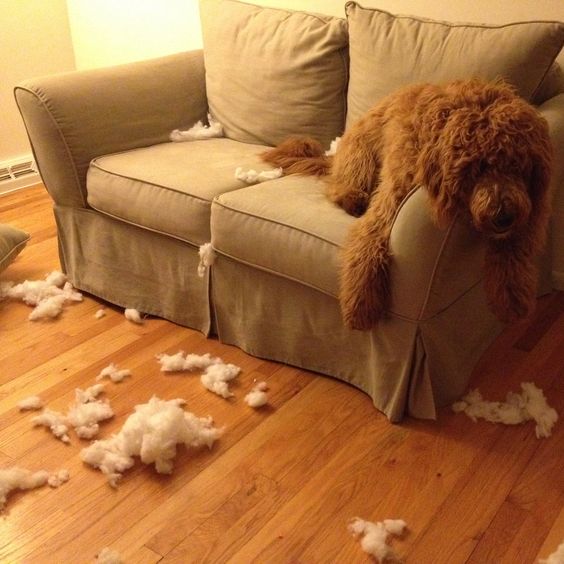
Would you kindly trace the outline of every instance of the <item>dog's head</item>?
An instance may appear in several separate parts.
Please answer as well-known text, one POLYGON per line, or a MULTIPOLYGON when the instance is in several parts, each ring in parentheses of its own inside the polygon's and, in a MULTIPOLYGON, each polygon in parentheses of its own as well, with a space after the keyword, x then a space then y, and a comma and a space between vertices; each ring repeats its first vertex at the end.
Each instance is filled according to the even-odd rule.
POLYGON ((432 101, 436 106, 427 108, 427 115, 435 115, 428 140, 418 160, 419 180, 427 186, 439 224, 446 225, 459 213, 469 214, 475 227, 490 239, 507 239, 526 230, 535 229, 548 221, 548 192, 551 170, 552 149, 547 124, 534 108, 516 95, 510 87, 502 83, 486 83, 475 80, 454 83, 447 88, 448 96, 432 101))

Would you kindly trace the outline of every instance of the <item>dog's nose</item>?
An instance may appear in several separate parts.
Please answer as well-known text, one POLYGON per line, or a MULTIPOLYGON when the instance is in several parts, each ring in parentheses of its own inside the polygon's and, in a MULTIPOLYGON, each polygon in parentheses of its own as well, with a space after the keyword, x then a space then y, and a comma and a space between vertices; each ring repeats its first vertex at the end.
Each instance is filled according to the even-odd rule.
POLYGON ((515 216, 504 208, 502 207, 497 214, 493 220, 493 224, 496 230, 501 231, 505 231, 509 229, 513 224, 515 220, 515 216))

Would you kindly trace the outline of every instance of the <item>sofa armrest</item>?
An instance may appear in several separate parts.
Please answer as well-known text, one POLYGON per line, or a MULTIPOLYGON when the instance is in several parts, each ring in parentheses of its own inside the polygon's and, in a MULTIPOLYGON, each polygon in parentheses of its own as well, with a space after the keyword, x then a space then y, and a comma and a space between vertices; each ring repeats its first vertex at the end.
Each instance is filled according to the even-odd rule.
POLYGON ((393 258, 390 271, 391 302, 390 311, 393 315, 412 321, 423 321, 431 318, 447 308, 475 286, 481 282, 483 275, 483 266, 485 247, 482 237, 470 224, 459 219, 452 222, 447 229, 439 229, 433 221, 427 193, 423 188, 417 188, 410 193, 403 203, 396 217, 390 237, 390 250, 393 258))
POLYGON ((548 100, 538 108, 541 114, 548 122, 554 149, 554 168, 552 182, 553 197, 552 202, 551 240, 552 270, 552 284, 555 289, 564 290, 564 92, 548 100))
POLYGON ((16 86, 14 92, 43 181, 56 204, 86 208, 86 174, 90 161, 97 156, 165 142, 173 129, 185 127, 204 117, 207 109, 203 55, 200 50, 120 66, 84 71, 80 71, 28 80, 16 86))

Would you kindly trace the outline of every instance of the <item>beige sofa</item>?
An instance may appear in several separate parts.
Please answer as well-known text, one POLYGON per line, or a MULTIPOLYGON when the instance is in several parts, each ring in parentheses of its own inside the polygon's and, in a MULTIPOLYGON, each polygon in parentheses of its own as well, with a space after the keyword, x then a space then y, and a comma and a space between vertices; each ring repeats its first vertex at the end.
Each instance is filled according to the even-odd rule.
MULTIPOLYGON (((476 361, 502 328, 486 308, 481 282, 483 244, 478 234, 462 221, 440 231, 430 219, 424 187, 413 186, 396 219, 390 243, 394 259, 391 272, 392 302, 387 319, 369 333, 344 328, 337 299, 339 248, 354 219, 325 199, 322 180, 291 176, 249 186, 234 177, 236 167, 265 169, 257 154, 290 134, 310 134, 328 145, 346 126, 387 93, 407 82, 448 80, 477 74, 489 78, 505 75, 549 120, 558 154, 554 180, 556 218, 564 218, 563 192, 564 100, 561 72, 553 64, 564 39, 562 23, 531 23, 497 27, 447 24, 387 14, 348 3, 347 19, 262 8, 229 0, 204 0, 200 3, 205 49, 117 67, 27 80, 14 90, 44 182, 54 202, 62 266, 76 287, 117 305, 135 308, 217 337, 256 356, 277 360, 341 379, 365 391, 390 420, 397 421, 407 414, 428 418, 464 392, 476 361), (168 141, 172 129, 186 129, 209 112, 224 126, 225 137, 179 143, 168 141), (202 279, 197 274, 199 246, 211 240, 217 257, 202 279)), ((549 284, 564 290, 564 233, 556 221, 551 255, 544 263, 549 284)))

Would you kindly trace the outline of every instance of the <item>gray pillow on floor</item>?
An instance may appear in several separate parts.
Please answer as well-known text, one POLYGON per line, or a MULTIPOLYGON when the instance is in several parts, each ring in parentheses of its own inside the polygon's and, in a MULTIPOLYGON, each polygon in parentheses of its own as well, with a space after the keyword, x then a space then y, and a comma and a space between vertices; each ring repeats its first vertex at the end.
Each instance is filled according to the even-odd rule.
POLYGON ((11 226, 3 224, 0 224, 0 273, 12 262, 25 246, 30 238, 29 234, 11 226))

